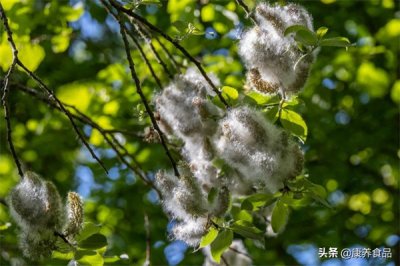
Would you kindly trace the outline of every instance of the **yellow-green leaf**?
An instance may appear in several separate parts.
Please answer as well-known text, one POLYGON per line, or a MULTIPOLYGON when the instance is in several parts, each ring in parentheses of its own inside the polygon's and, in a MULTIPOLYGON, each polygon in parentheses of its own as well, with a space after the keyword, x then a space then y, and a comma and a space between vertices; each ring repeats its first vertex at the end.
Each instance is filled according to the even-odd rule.
POLYGON ((232 100, 234 100, 238 99, 239 93, 238 95, 238 91, 234 88, 229 86, 223 86, 222 91, 223 96, 227 97, 232 100))
POLYGON ((201 239, 199 248, 201 248, 205 247, 209 245, 215 240, 218 235, 218 230, 216 228, 212 227, 210 227, 209 230, 201 239))
POLYGON ((221 230, 215 240, 210 244, 212 258, 213 258, 215 262, 220 263, 221 257, 227 248, 228 249, 231 244, 233 240, 233 232, 230 230, 221 230))
POLYGON ((286 129, 293 134, 298 137, 304 142, 305 142, 307 137, 308 131, 307 125, 306 124, 302 117, 297 113, 289 109, 283 109, 281 113, 281 115, 280 120, 284 128, 286 129))
POLYGON ((287 206, 279 200, 274 207, 272 213, 271 220, 271 224, 272 228, 275 233, 279 233, 282 232, 286 225, 288 220, 289 214, 289 210, 287 206))

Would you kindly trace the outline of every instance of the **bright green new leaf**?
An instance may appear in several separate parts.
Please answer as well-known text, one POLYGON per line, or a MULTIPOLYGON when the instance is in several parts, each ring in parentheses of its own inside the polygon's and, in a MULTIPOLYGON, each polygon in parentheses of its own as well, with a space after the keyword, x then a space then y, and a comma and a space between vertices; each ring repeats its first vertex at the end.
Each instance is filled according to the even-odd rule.
POLYGON ((233 206, 231 210, 231 213, 234 220, 244 220, 249 222, 253 222, 253 218, 251 212, 248 210, 241 208, 240 208, 237 206, 233 206))
POLYGON ((1 224, 0 227, 0 231, 7 230, 10 226, 11 228, 11 223, 4 223, 6 224, 1 224))
POLYGON ((89 237, 79 242, 78 245, 80 248, 87 249, 91 249, 91 250, 95 249, 99 249, 105 246, 107 246, 107 240, 105 236, 97 233, 97 234, 92 235, 89 237))
POLYGON ((400 104, 400 80, 397 80, 394 84, 391 90, 391 98, 395 103, 400 104))
POLYGON ((273 95, 267 95, 259 93, 254 91, 250 91, 246 96, 247 96, 253 100, 259 105, 261 105, 279 103, 280 100, 278 96, 273 95))
POLYGON ((351 46, 351 44, 349 40, 347 38, 343 37, 336 37, 332 38, 322 39, 319 43, 320 46, 326 46, 343 47, 347 47, 351 46))
POLYGON ((238 99, 239 94, 237 90, 235 88, 228 86, 223 86, 222 91, 222 95, 229 98, 229 99, 234 100, 238 99))
POLYGON ((90 104, 93 93, 90 92, 90 84, 72 83, 61 86, 61 87, 58 88, 57 93, 58 98, 63 102, 69 104, 73 105, 82 112, 86 111, 90 104))
POLYGON ((53 251, 51 256, 53 259, 66 260, 70 260, 74 258, 74 253, 72 251, 67 253, 63 253, 55 250, 56 251, 53 251))
POLYGON ((277 198, 273 196, 275 195, 263 193, 257 193, 259 194, 254 194, 250 196, 243 201, 241 206, 243 210, 244 209, 253 211, 257 210, 262 207, 267 206, 273 203, 276 199, 277 198))
POLYGON ((289 214, 289 210, 287 206, 282 202, 278 201, 274 207, 272 212, 271 221, 272 228, 275 233, 279 233, 282 232, 286 225, 288 220, 289 214))
POLYGON ((231 227, 234 232, 246 238, 255 239, 262 239, 264 235, 264 232, 259 229, 253 225, 253 224, 248 221, 242 220, 238 220, 240 221, 236 221, 231 227))
POLYGON ((80 232, 76 238, 76 239, 78 242, 83 240, 99 232, 102 226, 96 225, 90 222, 85 222, 82 231, 80 232))
POLYGON ((233 232, 230 230, 221 230, 215 240, 210 244, 212 258, 213 258, 215 262, 220 263, 221 257, 227 248, 228 249, 231 244, 233 240, 233 232))
POLYGON ((218 235, 218 230, 214 227, 213 226, 209 228, 209 230, 201 239, 199 248, 201 248, 205 247, 209 245, 215 240, 218 235))
POLYGON ((102 256, 98 253, 96 251, 88 250, 78 250, 75 255, 75 259, 79 264, 80 265, 101 266, 104 264, 104 260, 102 256))
POLYGON ((320 39, 328 32, 328 28, 326 27, 322 27, 318 28, 316 32, 318 39, 320 39))
POLYGON ((204 22, 210 22, 214 20, 215 18, 215 6, 212 4, 207 4, 209 5, 205 5, 201 10, 201 17, 204 22))
POLYGON ((162 6, 162 2, 161 4, 160 0, 141 0, 140 3, 142 5, 155 5, 162 6))
POLYGON ((60 8, 61 10, 65 15, 66 20, 70 22, 76 21, 77 20, 83 15, 84 11, 83 3, 81 2, 76 3, 73 7, 67 6, 63 6, 60 8))
POLYGON ((32 44, 28 42, 24 42, 19 45, 17 44, 19 51, 18 56, 21 61, 27 68, 33 72, 37 69, 44 58, 45 56, 45 50, 38 44, 32 44))
POLYGON ((302 117, 297 113, 291 110, 287 109, 283 109, 281 113, 281 115, 280 120, 284 128, 296 136, 300 138, 302 142, 305 142, 307 137, 308 131, 307 125, 306 124, 302 117))
POLYGON ((115 255, 116 256, 108 256, 104 257, 104 263, 108 264, 111 263, 119 262, 120 261, 120 257, 119 257, 115 255))

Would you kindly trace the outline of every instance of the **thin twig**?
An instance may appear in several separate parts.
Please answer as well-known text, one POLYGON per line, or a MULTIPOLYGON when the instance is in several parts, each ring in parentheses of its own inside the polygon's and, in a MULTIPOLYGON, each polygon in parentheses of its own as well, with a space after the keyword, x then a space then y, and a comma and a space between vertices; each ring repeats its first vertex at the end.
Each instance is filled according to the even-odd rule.
POLYGON ((243 1, 244 0, 236 0, 237 4, 243 8, 246 14, 246 17, 250 19, 256 26, 257 24, 254 14, 250 11, 248 7, 243 1))
MULTIPOLYGON (((73 109, 77 113, 75 114, 71 113, 72 117, 78 121, 85 124, 89 125, 93 128, 99 131, 100 133, 113 150, 116 152, 118 159, 140 178, 146 184, 155 190, 161 199, 161 193, 157 187, 151 182, 141 170, 141 166, 134 157, 130 155, 126 149, 116 138, 113 133, 108 132, 95 122, 87 116, 78 110, 76 107, 63 103, 63 105, 73 109), (134 166, 125 159, 125 155, 129 156, 132 159, 136 166, 134 166), (120 147, 124 151, 123 155, 116 146, 120 147)), ((51 107, 62 112, 59 106, 48 98, 41 94, 35 89, 29 88, 19 84, 15 84, 16 88, 35 97, 43 102, 47 104, 51 107)))
POLYGON ((149 116, 151 121, 154 128, 157 132, 160 138, 161 143, 172 166, 174 170, 174 174, 178 177, 180 176, 178 170, 177 165, 170 152, 168 147, 163 133, 159 127, 153 113, 145 96, 142 90, 141 86, 140 81, 136 72, 134 63, 130 52, 128 39, 127 36, 127 30, 122 21, 119 15, 114 15, 110 8, 105 0, 101 0, 106 9, 109 13, 113 15, 118 22, 120 26, 120 31, 124 45, 125 51, 127 58, 130 70, 131 76, 135 83, 136 91, 139 95, 147 113, 149 116))
MULTIPOLYGON (((210 86, 217 95, 226 108, 230 107, 229 105, 223 97, 220 90, 216 86, 212 81, 205 71, 200 62, 193 57, 183 46, 181 46, 177 40, 175 40, 158 28, 146 20, 146 19, 130 10, 123 7, 113 0, 109 0, 109 1, 113 7, 140 22, 145 25, 151 30, 158 33, 165 39, 171 43, 187 57, 190 61, 194 63, 205 79, 210 86)), ((101 0, 102 2, 105 0, 101 0)))
POLYGON ((232 247, 229 247, 230 250, 238 254, 248 257, 250 260, 251 258, 249 255, 249 254, 246 253, 238 250, 232 247))
POLYGON ((74 130, 82 142, 89 151, 91 155, 99 164, 104 170, 108 175, 108 171, 101 160, 95 153, 86 140, 82 133, 77 126, 74 121, 71 114, 64 106, 61 102, 55 95, 53 91, 49 89, 45 83, 36 75, 25 66, 22 62, 18 60, 18 65, 23 68, 28 75, 33 79, 36 81, 40 88, 44 90, 49 96, 55 100, 55 101, 59 106, 61 110, 68 118, 74 130))
POLYGON ((65 235, 56 231, 54 231, 54 235, 59 237, 67 244, 72 247, 74 247, 68 240, 65 235))
POLYGON ((143 50, 138 41, 132 32, 133 31, 127 31, 129 36, 130 36, 136 47, 138 49, 141 56, 148 68, 155 81, 161 90, 162 90, 163 87, 160 80, 156 74, 152 66, 143 50))
POLYGON ((8 207, 8 203, 7 202, 4 198, 0 198, 0 204, 2 204, 7 207, 8 207))
POLYGON ((140 26, 134 23, 132 18, 131 21, 134 26, 136 30, 141 36, 148 44, 153 55, 157 62, 158 63, 160 64, 170 79, 173 79, 173 75, 167 66, 167 65, 163 60, 155 48, 152 41, 151 36, 146 35, 149 34, 143 30, 142 29, 140 26))
MULTIPOLYGON (((27 73, 29 77, 36 81, 40 88, 44 90, 49 96, 56 101, 62 111, 68 118, 74 130, 80 139, 89 151, 92 156, 101 166, 105 171, 108 175, 108 171, 100 159, 99 159, 85 139, 83 135, 76 125, 69 111, 65 108, 61 102, 54 93, 38 76, 28 69, 18 57, 18 53, 12 35, 12 33, 8 25, 6 16, 2 5, 0 9, 2 19, 4 23, 3 23, 6 29, 6 32, 8 37, 8 41, 13 50, 13 53, 15 64, 19 66, 27 73)), ((6 81, 9 79, 6 75, 6 81)))
POLYGON ((1 99, 4 109, 4 116, 6 123, 7 137, 7 141, 14 161, 17 167, 18 173, 21 179, 23 178, 23 172, 22 167, 15 150, 14 144, 12 138, 12 131, 10 119, 9 115, 10 111, 8 103, 9 87, 9 81, 10 77, 14 71, 18 61, 18 51, 12 37, 12 32, 9 26, 7 17, 3 8, 0 2, 0 15, 8 37, 8 41, 10 44, 12 51, 12 56, 13 56, 11 65, 8 70, 3 81, 3 94, 1 99))
POLYGON ((221 259, 225 265, 226 266, 230 266, 226 259, 223 255, 221 255, 221 259))
POLYGON ((151 244, 150 229, 150 225, 148 216, 145 212, 144 217, 144 225, 146 233, 146 259, 144 265, 145 266, 150 266, 151 264, 151 244))
POLYGON ((160 46, 166 55, 170 60, 174 66, 178 73, 181 73, 181 69, 182 65, 176 61, 172 54, 169 51, 166 47, 164 43, 156 36, 154 36, 154 38, 160 46))

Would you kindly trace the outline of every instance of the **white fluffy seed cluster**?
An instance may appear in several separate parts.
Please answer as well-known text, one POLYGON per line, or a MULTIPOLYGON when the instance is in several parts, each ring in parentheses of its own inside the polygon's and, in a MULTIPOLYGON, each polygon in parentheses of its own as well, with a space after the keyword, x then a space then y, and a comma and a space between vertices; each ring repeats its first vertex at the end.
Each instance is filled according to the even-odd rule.
POLYGON ((256 18, 258 25, 246 31, 243 35, 239 43, 239 54, 245 63, 248 70, 247 77, 248 82, 251 87, 263 93, 273 93, 277 92, 294 93, 299 91, 304 85, 308 77, 310 66, 314 59, 316 53, 312 53, 299 60, 305 53, 299 50, 293 35, 284 36, 285 29, 293 25, 302 25, 313 31, 312 17, 304 8, 299 5, 291 3, 285 6, 281 6, 277 4, 261 3, 256 8, 256 18))
POLYGON ((286 133, 276 127, 265 119, 260 111, 247 107, 233 108, 225 112, 214 105, 208 98, 211 94, 202 76, 190 70, 189 74, 179 76, 159 95, 154 100, 162 128, 169 138, 178 138, 183 142, 182 153, 185 161, 179 164, 180 179, 176 177, 171 173, 161 170, 156 177, 156 184, 162 193, 164 210, 176 220, 172 232, 175 239, 182 240, 192 246, 197 246, 201 238, 206 232, 209 218, 216 217, 223 217, 229 207, 231 196, 236 197, 264 191, 275 192, 284 186, 284 181, 296 176, 301 172, 303 163, 303 156, 297 144, 290 140, 286 133))
POLYGON ((11 192, 8 199, 11 215, 21 230, 19 237, 19 242, 20 248, 25 256, 33 260, 35 260, 50 256, 52 251, 56 248, 55 244, 57 239, 55 232, 63 234, 70 240, 80 231, 83 221, 83 209, 82 201, 77 193, 71 192, 68 195, 67 204, 64 205, 57 189, 52 182, 46 181, 41 178, 35 173, 27 171, 22 179, 11 192))

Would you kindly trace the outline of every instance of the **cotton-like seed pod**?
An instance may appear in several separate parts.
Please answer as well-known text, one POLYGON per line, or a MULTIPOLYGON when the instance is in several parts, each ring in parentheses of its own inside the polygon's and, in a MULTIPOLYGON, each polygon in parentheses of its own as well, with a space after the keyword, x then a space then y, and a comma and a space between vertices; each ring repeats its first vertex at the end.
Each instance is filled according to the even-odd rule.
POLYGON ((206 132, 215 129, 215 122, 213 126, 208 124, 213 122, 212 117, 220 113, 217 107, 208 104, 207 95, 212 95, 212 91, 203 77, 197 72, 189 69, 185 75, 178 75, 170 85, 163 90, 161 94, 157 95, 154 100, 156 108, 162 122, 161 125, 169 134, 174 134, 180 138, 184 139, 189 137, 202 136, 206 134, 213 134, 206 132))
POLYGON ((48 181, 42 180, 39 176, 32 172, 26 172, 23 179, 21 181, 12 191, 9 197, 10 207, 10 212, 17 223, 22 229, 28 231, 33 230, 37 230, 42 228, 46 228, 50 230, 56 230, 61 228, 64 222, 63 209, 61 198, 54 184, 48 181))
POLYGON ((233 169, 232 174, 227 176, 233 182, 227 184, 231 192, 235 194, 248 194, 253 189, 266 189, 273 193, 282 188, 285 180, 291 178, 293 174, 298 173, 302 167, 298 162, 301 156, 301 152, 296 152, 296 143, 289 141, 288 137, 283 131, 272 124, 264 117, 261 112, 246 107, 232 108, 228 113, 225 119, 220 121, 220 126, 222 135, 215 138, 214 144, 216 149, 217 156, 221 158, 233 169))
POLYGON ((201 217, 196 218, 189 218, 177 223, 172 230, 172 235, 174 239, 183 241, 190 246, 194 247, 198 246, 202 237, 206 232, 207 218, 201 217))
POLYGON ((19 246, 24 256, 34 261, 42 259, 50 256, 52 252, 56 247, 56 242, 57 238, 52 231, 46 230, 41 230, 37 231, 22 231, 19 236, 19 246))
POLYGON ((255 15, 259 25, 255 26, 244 33, 239 44, 239 54, 245 63, 249 71, 247 75, 247 80, 251 87, 263 93, 274 93, 278 91, 282 91, 286 93, 294 93, 299 91, 304 85, 307 79, 309 72, 309 68, 315 57, 315 52, 304 57, 305 53, 299 50, 292 34, 284 37, 284 30, 290 26, 299 24, 304 26, 313 31, 312 20, 311 16, 305 9, 298 5, 294 4, 284 6, 262 3, 257 6, 255 15))
POLYGON ((168 173, 164 171, 159 171, 156 175, 155 181, 155 185, 160 189, 164 196, 165 195, 170 195, 174 189, 177 185, 177 178, 172 174, 168 173))
POLYGON ((67 198, 67 203, 66 207, 67 215, 67 222, 66 227, 64 231, 66 236, 71 237, 75 236, 76 235, 81 231, 83 224, 83 203, 81 198, 78 193, 73 192, 69 192, 67 198))
POLYGON ((215 203, 213 207, 212 214, 213 215, 217 217, 220 217, 224 215, 227 211, 229 207, 230 203, 230 193, 228 188, 224 186, 218 191, 218 194, 215 200, 215 203))

